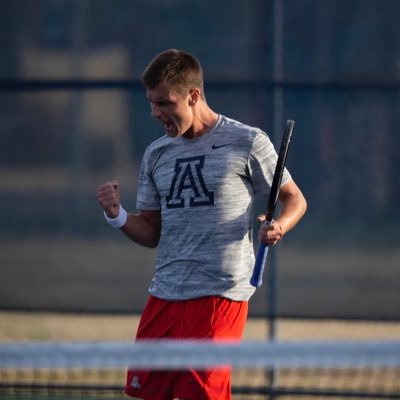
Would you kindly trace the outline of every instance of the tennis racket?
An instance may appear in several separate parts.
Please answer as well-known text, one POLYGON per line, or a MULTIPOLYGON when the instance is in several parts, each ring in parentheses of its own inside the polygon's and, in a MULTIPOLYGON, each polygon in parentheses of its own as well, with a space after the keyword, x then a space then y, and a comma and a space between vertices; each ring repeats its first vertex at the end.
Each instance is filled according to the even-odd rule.
MULTIPOLYGON (((266 217, 266 223, 269 224, 272 222, 278 198, 279 191, 285 166, 293 129, 294 124, 294 120, 287 120, 285 131, 282 140, 276 166, 268 202, 266 217)), ((260 243, 257 252, 255 264, 250 282, 253 287, 260 287, 262 284, 262 279, 269 247, 265 243, 260 243)))

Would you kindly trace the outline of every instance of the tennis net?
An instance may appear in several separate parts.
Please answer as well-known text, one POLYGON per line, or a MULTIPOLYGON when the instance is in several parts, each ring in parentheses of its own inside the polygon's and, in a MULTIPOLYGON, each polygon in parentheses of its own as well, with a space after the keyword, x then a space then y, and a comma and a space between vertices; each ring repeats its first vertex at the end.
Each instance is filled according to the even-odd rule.
POLYGON ((400 399, 400 341, 328 342, 265 342, 219 343, 192 341, 143 341, 138 343, 115 342, 49 342, 0 344, 0 399, 44 398, 56 400, 67 398, 124 398, 123 391, 126 367, 132 366, 137 369, 166 370, 179 370, 188 368, 205 369, 213 366, 232 365, 232 387, 233 399, 298 398, 369 398, 400 399))

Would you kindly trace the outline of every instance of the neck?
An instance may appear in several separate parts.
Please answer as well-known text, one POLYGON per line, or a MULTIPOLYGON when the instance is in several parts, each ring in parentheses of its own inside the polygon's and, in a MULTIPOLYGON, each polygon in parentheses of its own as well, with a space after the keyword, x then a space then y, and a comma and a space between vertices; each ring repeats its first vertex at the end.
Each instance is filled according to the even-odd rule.
POLYGON ((217 122, 218 118, 218 114, 216 113, 207 106, 206 106, 201 109, 195 110, 194 115, 194 120, 192 126, 184 135, 186 139, 192 139, 200 136, 207 133, 214 127, 217 122))

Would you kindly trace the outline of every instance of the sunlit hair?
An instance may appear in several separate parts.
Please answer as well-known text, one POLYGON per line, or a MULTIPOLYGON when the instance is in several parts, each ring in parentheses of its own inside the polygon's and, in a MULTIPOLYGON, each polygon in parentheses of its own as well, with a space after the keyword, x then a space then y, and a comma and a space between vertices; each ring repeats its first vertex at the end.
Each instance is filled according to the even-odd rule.
POLYGON ((202 98, 204 99, 204 85, 202 68, 198 60, 192 55, 184 51, 173 49, 169 49, 157 55, 149 64, 144 71, 142 78, 143 83, 146 88, 152 89, 156 88, 159 84, 165 84, 168 88, 184 94, 195 88, 200 89, 202 98))

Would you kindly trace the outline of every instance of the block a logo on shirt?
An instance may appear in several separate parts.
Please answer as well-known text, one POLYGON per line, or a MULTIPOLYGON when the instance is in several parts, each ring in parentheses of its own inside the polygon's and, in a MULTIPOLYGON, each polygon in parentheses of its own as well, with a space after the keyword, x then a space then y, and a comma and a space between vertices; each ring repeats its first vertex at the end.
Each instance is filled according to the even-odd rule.
POLYGON ((204 166, 205 155, 179 159, 176 160, 174 171, 175 172, 171 183, 169 194, 166 198, 166 204, 167 208, 183 208, 186 206, 193 207, 210 205, 214 205, 214 192, 208 191, 203 177, 202 170, 204 166))

